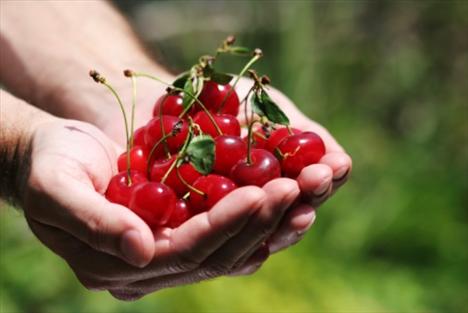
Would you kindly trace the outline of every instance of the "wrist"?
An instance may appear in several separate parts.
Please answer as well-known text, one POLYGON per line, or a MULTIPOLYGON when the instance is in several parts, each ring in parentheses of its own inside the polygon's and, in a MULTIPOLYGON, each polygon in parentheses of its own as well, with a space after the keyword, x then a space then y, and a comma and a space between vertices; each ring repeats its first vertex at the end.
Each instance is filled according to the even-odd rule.
POLYGON ((27 104, 23 101, 14 97, 0 89, 2 123, 1 127, 0 142, 0 167, 2 170, 2 176, 0 180, 0 198, 14 205, 21 205, 21 199, 29 173, 31 157, 32 140, 34 132, 43 124, 58 119, 50 115, 27 104))

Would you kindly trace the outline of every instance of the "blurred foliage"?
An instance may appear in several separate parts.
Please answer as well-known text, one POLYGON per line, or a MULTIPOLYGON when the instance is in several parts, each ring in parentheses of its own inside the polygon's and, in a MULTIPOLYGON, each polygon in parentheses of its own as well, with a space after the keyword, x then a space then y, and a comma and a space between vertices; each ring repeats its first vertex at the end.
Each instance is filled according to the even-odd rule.
MULTIPOLYGON (((192 311, 215 312, 307 312, 311 311, 396 312, 460 312, 468 310, 468 147, 468 17, 468 1, 349 1, 157 2, 120 0, 115 3, 130 16, 150 47, 154 47, 159 59, 177 72, 194 62, 199 54, 209 52, 233 29, 243 45, 261 47, 267 56, 256 66, 260 72, 269 74, 274 84, 285 92, 307 114, 327 127, 352 155, 354 162, 353 176, 349 183, 321 208, 316 223, 308 235, 299 245, 272 257, 256 275, 243 278, 225 278, 192 286, 162 291, 134 303, 118 302, 105 293, 91 293, 81 287, 66 264, 36 241, 20 214, 13 210, 1 210, 0 312, 183 312, 192 311)), ((237 60, 222 63, 224 70, 236 71, 240 64, 237 60)))

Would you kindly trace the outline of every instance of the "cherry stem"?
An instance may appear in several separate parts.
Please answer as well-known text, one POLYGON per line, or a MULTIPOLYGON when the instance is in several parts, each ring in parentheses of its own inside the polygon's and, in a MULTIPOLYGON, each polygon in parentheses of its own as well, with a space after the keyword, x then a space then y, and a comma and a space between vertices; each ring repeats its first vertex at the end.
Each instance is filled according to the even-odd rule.
POLYGON ((236 78, 228 93, 225 96, 218 110, 219 113, 222 109, 223 109, 227 99, 232 93, 235 89, 236 86, 240 79, 245 73, 256 61, 262 57, 262 55, 260 54, 255 54, 252 59, 248 62, 240 72, 236 78))
POLYGON ((244 109, 244 114, 245 122, 248 126, 249 123, 248 110, 248 104, 247 102, 249 97, 253 90, 254 90, 255 86, 253 86, 248 92, 247 94, 241 102, 241 104, 245 102, 244 109))
MULTIPOLYGON (((146 73, 140 72, 133 72, 133 76, 134 75, 138 77, 143 77, 147 78, 152 79, 172 88, 173 89, 184 93, 190 96, 194 101, 198 103, 208 116, 211 122, 214 126, 219 135, 223 135, 223 133, 219 126, 214 119, 212 115, 206 107, 196 96, 191 93, 184 91, 184 89, 180 88, 177 87, 162 80, 155 76, 146 73)), ((183 112, 177 117, 182 118, 185 116, 185 115, 193 105, 193 101, 192 104, 191 104, 185 108, 183 112)))
MULTIPOLYGON (((162 115, 164 105, 167 99, 167 98, 168 97, 164 98, 161 104, 158 115, 159 115, 160 126, 163 137, 166 136, 163 120, 163 113, 162 115)), ((170 153, 169 148, 167 142, 167 140, 164 140, 163 143, 165 152, 168 157, 169 159, 170 157, 170 153)))
POLYGON ((251 154, 253 137, 253 127, 257 122, 261 122, 258 120, 254 120, 249 124, 248 129, 248 134, 247 139, 248 137, 247 155, 247 164, 250 165, 253 163, 252 160, 251 154))
POLYGON ((127 185, 130 186, 132 185, 132 181, 130 173, 130 140, 128 122, 127 117, 122 100, 121 99, 115 89, 111 85, 107 83, 106 79, 97 72, 92 69, 89 74, 93 78, 95 82, 103 84, 113 94, 117 101, 119 105, 124 121, 126 138, 127 156, 127 185))
POLYGON ((162 182, 164 184, 170 174, 173 170, 174 168, 177 164, 179 160, 185 157, 186 149, 187 151, 188 146, 192 139, 193 128, 192 127, 192 123, 189 123, 189 134, 185 140, 185 141, 182 147, 175 160, 165 174, 161 180, 161 184, 162 182))
POLYGON ((197 189, 191 185, 184 179, 180 173, 179 169, 180 168, 176 167, 176 172, 179 179, 189 190, 194 192, 200 195, 201 196, 205 197, 206 195, 205 193, 197 189))
POLYGON ((294 133, 290 125, 287 125, 286 127, 288 131, 289 135, 293 136, 294 134, 294 133))
POLYGON ((149 178, 150 174, 150 167, 152 158, 155 151, 158 146, 168 138, 173 136, 174 135, 172 131, 171 133, 165 135, 161 138, 155 143, 150 151, 147 162, 147 175, 149 178))
POLYGON ((135 110, 136 106, 137 88, 136 79, 133 75, 131 78, 132 82, 132 103, 131 116, 130 135, 130 145, 133 149, 134 141, 134 133, 133 135, 134 130, 135 110))

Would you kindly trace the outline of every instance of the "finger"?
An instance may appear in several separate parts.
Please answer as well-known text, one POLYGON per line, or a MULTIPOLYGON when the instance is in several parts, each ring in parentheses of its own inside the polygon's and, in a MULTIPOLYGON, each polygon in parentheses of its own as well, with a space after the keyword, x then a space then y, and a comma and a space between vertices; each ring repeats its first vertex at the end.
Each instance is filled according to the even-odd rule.
POLYGON ((130 210, 122 206, 110 203, 87 184, 74 180, 67 175, 56 173, 54 177, 48 180, 47 192, 35 190, 29 191, 36 194, 28 199, 42 199, 44 200, 29 206, 35 210, 30 210, 31 217, 42 223, 56 227, 72 235, 96 250, 114 255, 135 266, 142 267, 150 262, 154 254, 154 238, 152 232, 145 222, 130 210))
POLYGON ((333 175, 333 181, 342 181, 350 172, 352 168, 352 161, 349 155, 345 153, 339 152, 331 152, 326 154, 321 158, 320 163, 328 166, 332 169, 333 175))
POLYGON ((270 250, 268 245, 266 243, 262 243, 262 245, 242 264, 231 273, 230 272, 229 276, 241 276, 250 275, 254 273, 259 270, 264 263, 268 258, 270 254, 270 250))
POLYGON ((178 228, 174 229, 171 234, 166 240, 157 240, 156 245, 156 253, 154 261, 149 265, 147 269, 157 276, 179 273, 183 273, 192 271, 199 267, 211 254, 240 232, 249 220, 252 215, 262 206, 266 196, 265 192, 261 188, 248 186, 236 190, 230 193, 213 207, 210 211, 197 215, 186 222, 178 228))
MULTIPOLYGON (((161 289, 183 284, 189 284, 229 274, 238 262, 244 263, 275 230, 287 208, 295 201, 299 194, 299 188, 293 179, 282 178, 270 182, 263 187, 264 192, 260 193, 261 197, 251 201, 257 205, 254 210, 250 209, 247 220, 244 219, 242 223, 236 222, 235 232, 220 234, 211 234, 207 239, 195 233, 191 233, 194 237, 188 242, 180 242, 179 245, 190 245, 189 253, 185 253, 183 258, 179 259, 175 270, 179 273, 136 282, 118 290, 113 291, 114 295, 129 293, 147 294, 161 289), (209 246, 199 245, 203 242, 212 242, 209 246), (265 193, 270 196, 265 197, 265 193)), ((248 193, 242 192, 237 195, 234 191, 223 206, 224 212, 229 213, 226 207, 227 203, 233 204, 239 196, 246 197, 248 193)), ((244 187, 243 190, 248 188, 256 191, 260 188, 252 187, 244 187)), ((230 216, 227 221, 223 218, 225 224, 235 216, 230 216)), ((184 236, 189 234, 184 232, 184 236)), ((191 223, 190 219, 187 224, 191 223)))
POLYGON ((298 197, 300 192, 297 183, 293 180, 286 178, 280 178, 269 182, 263 188, 264 192, 268 195, 259 210, 251 217, 246 225, 239 234, 235 236, 227 242, 218 250, 209 257, 202 265, 202 269, 208 272, 207 276, 220 276, 225 274, 229 274, 236 265, 245 263, 264 242, 268 239, 278 226, 285 212, 298 197))
POLYGON ((105 253, 99 252, 95 250, 69 234, 55 227, 42 224, 28 217, 26 217, 29 226, 32 231, 41 242, 55 253, 65 259, 72 269, 78 279, 87 289, 94 290, 102 290, 120 287, 126 285, 132 281, 129 277, 131 272, 135 271, 136 268, 117 258, 105 253))
POLYGON ((270 253, 274 253, 286 248, 300 241, 313 224, 315 222, 316 214, 315 209, 311 206, 307 204, 301 204, 289 210, 278 230, 272 235, 268 241, 268 245, 270 249, 270 253))
POLYGON ((330 167, 324 164, 313 164, 303 169, 297 179, 298 184, 300 188, 303 201, 310 204, 315 207, 317 207, 327 199, 331 191, 333 173, 330 167))

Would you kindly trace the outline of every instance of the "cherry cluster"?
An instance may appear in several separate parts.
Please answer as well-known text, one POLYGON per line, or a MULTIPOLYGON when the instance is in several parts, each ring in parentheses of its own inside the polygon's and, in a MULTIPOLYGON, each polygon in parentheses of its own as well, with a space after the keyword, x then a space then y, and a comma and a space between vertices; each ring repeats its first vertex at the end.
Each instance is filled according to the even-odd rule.
POLYGON ((161 227, 176 228, 196 214, 210 210, 216 203, 236 188, 248 185, 262 186, 273 179, 283 176, 296 178, 304 167, 318 162, 325 153, 324 143, 317 134, 291 127, 287 116, 269 96, 267 90, 271 80, 266 76, 260 76, 250 68, 263 54, 258 48, 252 51, 243 47, 234 46, 234 38, 230 35, 216 51, 216 56, 202 56, 190 70, 181 74, 171 85, 152 75, 126 70, 124 74, 132 79, 134 93, 130 128, 128 124, 126 113, 118 94, 96 70, 89 72, 93 79, 109 88, 116 97, 123 114, 127 135, 127 150, 118 159, 118 173, 110 181, 105 195, 108 200, 128 207, 138 215, 152 228, 161 227), (152 117, 146 125, 133 131, 133 118, 135 107, 137 77, 151 78, 168 86, 167 92, 156 101, 152 117), (221 54, 242 55, 252 55, 251 59, 236 77, 215 70, 214 63, 221 54), (235 87, 240 78, 247 74, 252 78, 253 85, 244 99, 240 101, 235 87), (238 117, 241 105, 244 105, 244 125, 240 124, 238 117), (240 131, 244 128, 247 134, 242 136, 240 131))

